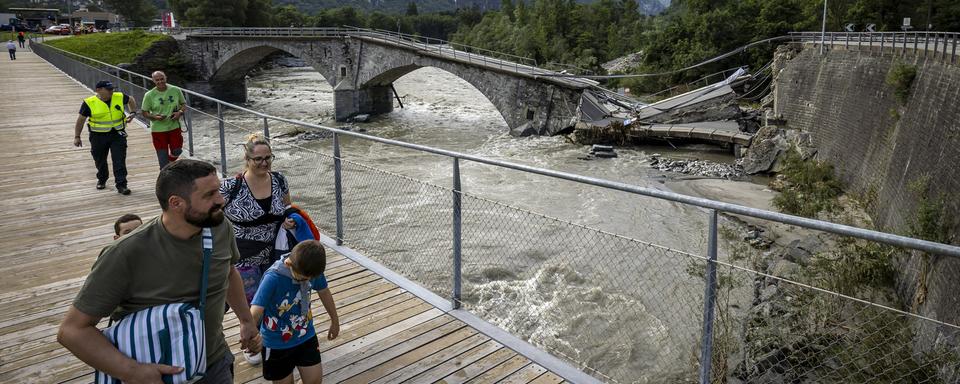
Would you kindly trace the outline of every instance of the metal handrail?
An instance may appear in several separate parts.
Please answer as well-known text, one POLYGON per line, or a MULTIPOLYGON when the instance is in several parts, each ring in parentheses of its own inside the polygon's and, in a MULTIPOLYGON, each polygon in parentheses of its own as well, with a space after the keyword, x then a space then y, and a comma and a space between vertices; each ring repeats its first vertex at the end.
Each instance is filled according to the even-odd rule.
POLYGON ((400 38, 412 41, 425 40, 425 44, 436 45, 447 45, 453 47, 461 47, 465 48, 463 52, 475 51, 480 52, 486 52, 500 56, 508 57, 517 59, 517 63, 533 66, 537 66, 536 60, 532 58, 506 53, 449 41, 425 36, 421 36, 379 29, 374 29, 350 26, 344 26, 347 28, 351 28, 358 31, 373 32, 379 34, 391 36, 396 36, 400 38))
POLYGON ((956 55, 955 48, 960 38, 960 32, 924 31, 914 32, 789 32, 788 35, 800 42, 815 42, 828 41, 832 44, 836 42, 841 42, 848 47, 854 43, 861 48, 865 42, 871 47, 875 47, 878 42, 882 48, 886 48, 886 43, 890 41, 890 47, 912 48, 917 51, 921 48, 926 51, 943 52, 945 57, 948 51, 950 55, 956 55))
MULTIPOLYGON (((275 116, 252 110, 180 87, 184 92, 192 96, 214 103, 267 119, 325 131, 336 134, 453 158, 565 180, 685 204, 732 214, 742 215, 822 231, 839 235, 848 236, 921 251, 960 258, 960 247, 893 234, 796 216, 707 199, 690 196, 608 180, 525 165, 517 163, 491 159, 469 154, 378 137, 302 121, 275 116)), ((126 73, 130 78, 137 77, 150 80, 146 76, 93 59, 79 55, 54 47, 46 46, 62 53, 96 63, 121 73, 126 73)))

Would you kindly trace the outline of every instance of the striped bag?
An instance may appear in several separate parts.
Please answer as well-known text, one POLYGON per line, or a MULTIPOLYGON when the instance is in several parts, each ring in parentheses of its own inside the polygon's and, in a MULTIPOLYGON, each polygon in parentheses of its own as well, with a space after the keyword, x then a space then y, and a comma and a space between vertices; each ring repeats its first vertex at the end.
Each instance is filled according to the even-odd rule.
MULTIPOLYGON (((196 382, 203 378, 207 367, 205 345, 204 314, 209 266, 212 253, 212 231, 208 228, 202 228, 203 255, 202 278, 199 305, 195 306, 190 303, 174 303, 150 307, 128 315, 115 324, 102 331, 109 341, 123 354, 141 363, 153 363, 170 365, 185 368, 180 374, 163 376, 163 382, 171 384, 196 382)), ((101 371, 95 371, 95 384, 112 384, 121 382, 101 371)))

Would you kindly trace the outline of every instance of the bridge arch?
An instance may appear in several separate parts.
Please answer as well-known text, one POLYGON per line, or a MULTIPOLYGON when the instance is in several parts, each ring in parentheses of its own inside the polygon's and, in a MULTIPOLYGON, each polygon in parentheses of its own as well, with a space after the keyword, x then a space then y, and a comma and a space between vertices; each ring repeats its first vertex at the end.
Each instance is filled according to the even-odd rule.
POLYGON ((450 68, 443 68, 442 66, 430 65, 405 64, 392 68, 387 69, 378 75, 361 84, 361 88, 374 89, 380 87, 390 86, 399 79, 417 70, 425 68, 434 68, 449 74, 462 82, 466 83, 483 96, 497 111, 505 123, 510 126, 509 114, 504 111, 510 111, 513 107, 509 105, 499 105, 493 100, 503 100, 497 96, 499 91, 487 87, 487 82, 475 81, 478 79, 462 76, 450 68))
POLYGON ((278 52, 284 52, 304 61, 309 66, 322 75, 332 87, 336 78, 333 66, 318 60, 318 56, 309 51, 309 46, 305 47, 300 44, 292 44, 266 40, 264 41, 257 41, 252 44, 237 44, 228 46, 218 52, 208 82, 216 95, 234 101, 246 101, 246 91, 245 78, 246 74, 268 56, 278 52))

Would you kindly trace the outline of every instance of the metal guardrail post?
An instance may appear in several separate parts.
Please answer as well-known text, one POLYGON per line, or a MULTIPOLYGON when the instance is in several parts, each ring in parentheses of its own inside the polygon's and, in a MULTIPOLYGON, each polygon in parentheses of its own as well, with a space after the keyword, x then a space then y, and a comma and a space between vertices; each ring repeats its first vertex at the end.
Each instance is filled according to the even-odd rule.
POLYGON ((227 170, 226 150, 225 135, 225 127, 223 115, 223 111, 222 104, 218 102, 217 105, 217 111, 219 134, 220 149, 221 171, 224 176, 228 175, 227 170))
MULTIPOLYGON (((942 45, 943 51, 943 52, 940 56, 942 62, 946 63, 947 61, 947 48, 948 34, 944 32, 943 36, 943 40, 944 44, 942 45)), ((936 51, 936 41, 935 43, 935 53, 936 51)))
POLYGON ((263 130, 265 138, 269 139, 270 138, 270 134, 269 130, 268 121, 267 117, 263 117, 263 130))
POLYGON ((881 36, 880 45, 880 53, 882 57, 884 51, 885 35, 884 33, 881 33, 880 38, 881 36))
POLYGON ((461 226, 462 222, 461 201, 461 183, 459 163, 459 158, 453 157, 453 189, 452 193, 453 197, 453 284, 452 307, 457 310, 461 307, 462 271, 462 237, 461 226))
MULTIPOLYGON (((906 33, 903 33, 903 41, 901 46, 900 55, 901 56, 905 55, 906 53, 906 33)), ((896 33, 894 33, 894 37, 896 40, 896 33)), ((895 54, 896 57, 896 50, 894 50, 895 54)))
POLYGON ((335 193, 336 240, 337 245, 343 245, 343 224, 342 201, 342 176, 339 137, 339 133, 334 133, 333 138, 334 175, 335 193))
POLYGON ((192 124, 192 112, 190 106, 190 97, 189 93, 184 93, 185 102, 187 107, 185 110, 185 119, 187 135, 188 144, 188 148, 190 155, 195 157, 192 124))
POLYGON ((717 283, 716 260, 717 262, 717 222, 718 214, 716 210, 710 210, 708 250, 708 259, 705 270, 705 287, 701 349, 700 363, 700 384, 709 384, 712 365, 712 354, 716 299, 717 283))
POLYGON ((925 44, 924 42, 923 58, 926 59, 929 46, 929 34, 928 32, 924 32, 924 38, 925 44))
POLYGON ((958 37, 960 37, 960 34, 955 33, 953 36, 953 44, 951 56, 951 63, 955 64, 956 62, 957 47, 958 41, 958 37))
POLYGON ((939 38, 937 34, 938 33, 934 33, 933 42, 934 42, 933 49, 933 58, 935 59, 940 56, 938 49, 939 38))

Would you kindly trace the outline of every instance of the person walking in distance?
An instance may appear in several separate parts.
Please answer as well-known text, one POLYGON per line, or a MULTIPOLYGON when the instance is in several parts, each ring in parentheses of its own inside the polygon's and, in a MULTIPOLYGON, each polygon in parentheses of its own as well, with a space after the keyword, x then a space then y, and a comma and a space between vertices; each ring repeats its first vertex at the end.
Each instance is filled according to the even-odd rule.
POLYGON ((170 162, 176 161, 181 154, 183 141, 180 119, 185 112, 186 105, 184 96, 180 88, 166 83, 167 79, 165 73, 161 71, 154 71, 151 77, 156 86, 145 94, 142 103, 142 116, 150 122, 150 126, 153 144, 157 154, 160 169, 170 162))
POLYGON ((12 40, 8 40, 7 47, 9 54, 10 60, 16 60, 16 52, 17 48, 16 45, 12 40))
POLYGON ((18 33, 17 37, 19 45, 19 48, 25 48, 24 44, 25 42, 25 36, 23 32, 22 31, 18 33))
POLYGON ((113 84, 109 81, 99 81, 95 88, 96 95, 86 98, 81 106, 75 126, 74 146, 82 147, 81 134, 84 122, 88 120, 89 140, 92 155, 94 159, 97 171, 97 180, 96 188, 100 190, 105 189, 106 182, 109 177, 109 171, 107 163, 107 155, 111 156, 117 192, 128 196, 131 192, 127 186, 127 172, 125 163, 127 143, 125 127, 134 117, 137 112, 137 105, 135 99, 121 93, 113 91, 113 84), (123 107, 125 104, 132 113, 128 117, 125 113, 123 107))

